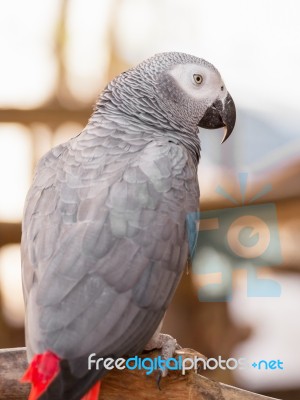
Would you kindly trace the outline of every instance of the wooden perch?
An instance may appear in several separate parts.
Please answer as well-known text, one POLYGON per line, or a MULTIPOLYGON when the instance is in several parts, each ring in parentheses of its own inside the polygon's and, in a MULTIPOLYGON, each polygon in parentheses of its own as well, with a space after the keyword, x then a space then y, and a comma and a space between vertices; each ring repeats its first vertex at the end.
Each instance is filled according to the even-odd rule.
MULTIPOLYGON (((180 371, 171 371, 169 375, 161 380, 161 392, 157 387, 154 375, 146 375, 145 371, 135 370, 121 370, 113 369, 102 381, 100 400, 130 400, 134 399, 145 400, 154 400, 158 399, 171 400, 266 400, 275 399, 249 392, 208 379, 194 372, 190 372, 183 376, 180 371)), ((27 399, 29 392, 29 385, 20 384, 19 380, 27 367, 25 348, 16 348, 14 349, 6 349, 0 350, 0 399, 11 400, 23 400, 27 399)), ((141 357, 154 357, 158 355, 157 351, 141 355, 141 357)))

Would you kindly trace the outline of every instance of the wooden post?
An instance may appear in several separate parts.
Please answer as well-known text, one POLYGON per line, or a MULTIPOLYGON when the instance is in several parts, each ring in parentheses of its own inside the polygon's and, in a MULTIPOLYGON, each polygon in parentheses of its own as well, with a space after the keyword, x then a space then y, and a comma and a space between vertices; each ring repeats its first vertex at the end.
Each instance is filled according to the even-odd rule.
MULTIPOLYGON (((272 400, 272 398, 249 392, 208 379, 194 372, 190 372, 183 376, 180 371, 171 371, 169 375, 161 380, 161 390, 158 389, 153 374, 146 376, 145 371, 135 370, 119 370, 115 369, 106 375, 102 382, 100 400, 130 400, 134 399, 145 400, 155 400, 159 399, 170 400, 182 400, 186 399, 193 400, 272 400)), ((29 385, 19 383, 19 380, 27 367, 26 353, 24 348, 0 349, 0 400, 23 400, 27 399, 29 392, 29 385)), ((141 357, 154 357, 158 355, 157 351, 141 355, 141 357)), ((189 355, 191 350, 187 349, 189 355)))

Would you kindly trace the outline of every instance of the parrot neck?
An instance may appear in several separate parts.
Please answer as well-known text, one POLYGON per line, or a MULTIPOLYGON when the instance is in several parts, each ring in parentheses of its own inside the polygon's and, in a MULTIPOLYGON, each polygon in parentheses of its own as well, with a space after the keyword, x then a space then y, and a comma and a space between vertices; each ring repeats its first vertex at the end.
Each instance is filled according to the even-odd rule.
POLYGON ((198 135, 198 127, 196 132, 188 132, 177 127, 173 127, 160 121, 156 121, 156 124, 151 120, 132 115, 121 112, 113 105, 109 104, 105 104, 104 106, 98 106, 89 121, 89 126, 96 128, 105 129, 110 126, 119 131, 124 132, 124 135, 134 135, 135 139, 140 138, 142 143, 141 147, 145 146, 153 140, 173 142, 186 148, 192 159, 196 168, 200 158, 200 141, 198 135))
POLYGON ((107 93, 108 89, 101 96, 89 121, 89 125, 95 127, 104 127, 110 124, 116 129, 123 131, 127 135, 134 134, 136 138, 139 131, 141 136, 145 141, 145 145, 153 140, 157 140, 168 141, 183 145, 189 153, 196 167, 198 165, 200 157, 200 141, 198 135, 198 128, 193 129, 177 125, 155 110, 153 106, 141 109, 137 108, 135 113, 129 107, 127 103, 112 101, 112 92, 107 93))

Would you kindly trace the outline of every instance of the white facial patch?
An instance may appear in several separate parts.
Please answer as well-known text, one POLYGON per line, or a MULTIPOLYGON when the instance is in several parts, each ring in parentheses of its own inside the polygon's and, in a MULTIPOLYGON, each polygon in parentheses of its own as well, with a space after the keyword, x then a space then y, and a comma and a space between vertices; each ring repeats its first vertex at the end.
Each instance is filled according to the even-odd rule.
POLYGON ((218 72, 210 69, 204 66, 197 64, 190 63, 188 64, 181 64, 177 65, 170 70, 169 73, 175 80, 180 88, 189 96, 194 98, 198 100, 205 99, 213 101, 215 100, 216 93, 221 92, 221 87, 224 86, 224 91, 222 92, 222 96, 227 92, 225 88, 224 84, 218 72), (195 83, 194 75, 200 75, 203 79, 200 84, 195 83))

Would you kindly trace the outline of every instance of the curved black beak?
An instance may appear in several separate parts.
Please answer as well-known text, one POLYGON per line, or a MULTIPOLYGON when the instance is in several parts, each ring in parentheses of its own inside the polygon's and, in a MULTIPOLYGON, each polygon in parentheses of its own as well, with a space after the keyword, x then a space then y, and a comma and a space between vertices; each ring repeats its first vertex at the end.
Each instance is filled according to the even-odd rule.
POLYGON ((229 92, 226 97, 223 101, 218 99, 209 107, 197 126, 208 129, 215 129, 225 127, 225 132, 221 143, 225 142, 232 132, 234 128, 236 119, 236 112, 235 105, 232 98, 229 92))

